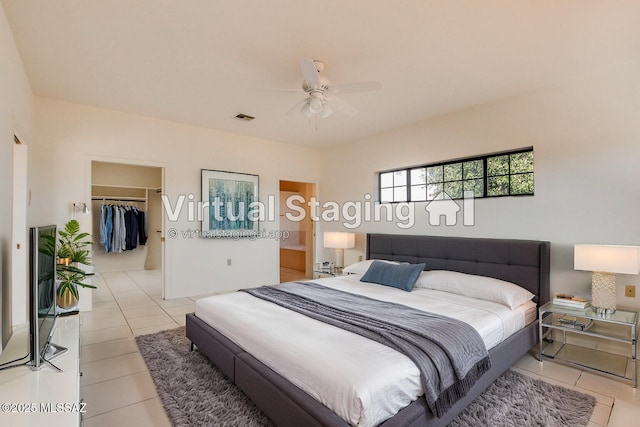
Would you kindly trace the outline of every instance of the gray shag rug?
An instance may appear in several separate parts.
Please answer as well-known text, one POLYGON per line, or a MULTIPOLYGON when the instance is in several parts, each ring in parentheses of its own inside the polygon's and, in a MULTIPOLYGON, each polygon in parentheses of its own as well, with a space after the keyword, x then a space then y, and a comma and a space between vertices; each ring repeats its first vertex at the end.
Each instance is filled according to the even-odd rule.
MULTIPOLYGON (((189 342, 185 334, 185 327, 137 337, 136 341, 155 384, 160 398, 173 426, 239 426, 246 427, 273 426, 272 422, 232 383, 198 351, 189 352, 189 342)), ((594 397, 545 382, 508 370, 486 390, 449 425, 455 427, 498 426, 545 426, 587 426, 597 401, 594 397)))

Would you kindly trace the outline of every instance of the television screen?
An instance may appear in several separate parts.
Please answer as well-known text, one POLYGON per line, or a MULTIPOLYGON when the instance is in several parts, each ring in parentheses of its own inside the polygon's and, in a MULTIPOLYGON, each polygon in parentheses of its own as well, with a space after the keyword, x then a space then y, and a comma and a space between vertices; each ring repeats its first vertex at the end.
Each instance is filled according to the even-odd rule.
POLYGON ((55 271, 56 267, 55 248, 55 243, 52 249, 49 240, 53 237, 55 242, 55 235, 56 231, 55 227, 42 227, 37 229, 39 233, 38 246, 38 277, 37 281, 38 313, 39 348, 43 350, 49 338, 53 328, 55 317, 55 271), (47 239, 42 237, 47 235, 47 239))
POLYGON ((49 342, 55 324, 56 314, 56 225, 32 227, 30 231, 30 345, 30 354, 32 366, 38 368, 42 360, 49 360, 61 348, 49 342))

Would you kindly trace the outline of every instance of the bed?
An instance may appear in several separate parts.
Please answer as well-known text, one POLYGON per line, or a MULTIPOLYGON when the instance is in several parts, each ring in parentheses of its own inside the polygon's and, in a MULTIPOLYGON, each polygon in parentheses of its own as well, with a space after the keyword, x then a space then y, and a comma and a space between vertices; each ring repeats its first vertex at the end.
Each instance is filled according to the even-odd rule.
MULTIPOLYGON (((367 259, 376 259, 425 264, 425 270, 447 270, 496 278, 518 284, 535 295, 533 301, 539 305, 549 301, 549 269, 550 247, 549 242, 522 240, 371 234, 367 236, 367 259)), ((188 314, 187 318, 186 333, 191 342, 218 367, 279 426, 345 426, 352 425, 295 384, 269 367, 259 359, 263 357, 260 350, 246 351, 251 345, 239 346, 224 334, 229 334, 224 325, 214 327, 194 314, 188 314)), ((442 416, 436 417, 429 409, 424 397, 416 399, 379 425, 386 426, 445 426, 501 374, 537 343, 537 322, 533 321, 488 351, 491 359, 491 369, 476 382, 466 396, 457 402, 442 416)))

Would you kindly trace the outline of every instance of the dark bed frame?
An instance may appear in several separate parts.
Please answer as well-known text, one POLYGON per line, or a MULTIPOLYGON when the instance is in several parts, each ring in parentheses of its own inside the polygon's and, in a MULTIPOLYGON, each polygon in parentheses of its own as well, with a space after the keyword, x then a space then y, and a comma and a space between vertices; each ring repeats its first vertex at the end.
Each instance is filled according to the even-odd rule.
MULTIPOLYGON (((525 240, 449 237, 377 234, 367 234, 367 259, 383 259, 426 264, 425 270, 449 270, 497 278, 515 283, 527 289, 536 295, 534 301, 541 305, 549 300, 550 242, 525 240)), ((348 423, 326 407, 268 367, 193 314, 188 314, 186 321, 186 334, 193 344, 233 381, 277 426, 333 426, 348 427, 348 423)), ((442 417, 438 418, 428 409, 424 396, 418 399, 381 424, 382 427, 411 426, 446 426, 483 391, 538 342, 537 320, 490 350, 492 368, 478 381, 464 398, 459 401, 442 417)))

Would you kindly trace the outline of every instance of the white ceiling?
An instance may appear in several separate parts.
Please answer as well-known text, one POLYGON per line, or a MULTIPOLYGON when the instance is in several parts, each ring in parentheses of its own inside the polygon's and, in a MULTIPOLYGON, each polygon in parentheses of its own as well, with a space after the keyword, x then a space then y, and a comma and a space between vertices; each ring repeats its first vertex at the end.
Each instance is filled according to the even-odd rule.
POLYGON ((35 94, 290 143, 319 146, 353 140, 474 105, 558 83, 626 61, 637 60, 640 53, 640 0, 621 0, 438 0, 235 0, 1 0, 35 94), (383 90, 339 97, 361 111, 355 118, 335 114, 316 123, 301 115, 285 115, 303 95, 260 90, 264 88, 300 88, 301 76, 298 61, 302 57, 325 61, 324 75, 335 84, 372 80, 381 81, 383 90), (257 117, 248 123, 232 118, 239 112, 257 117))

